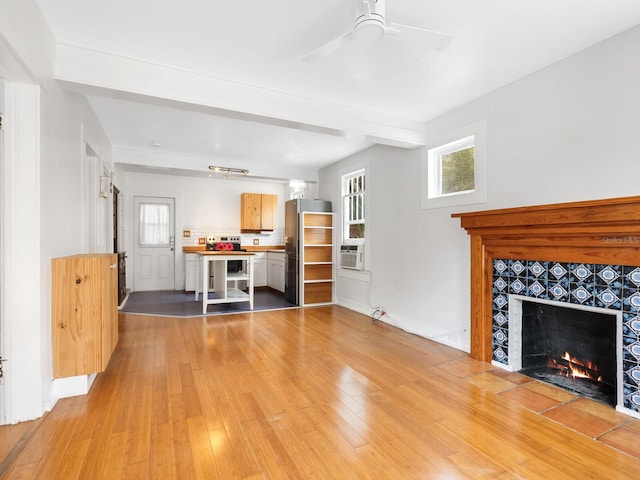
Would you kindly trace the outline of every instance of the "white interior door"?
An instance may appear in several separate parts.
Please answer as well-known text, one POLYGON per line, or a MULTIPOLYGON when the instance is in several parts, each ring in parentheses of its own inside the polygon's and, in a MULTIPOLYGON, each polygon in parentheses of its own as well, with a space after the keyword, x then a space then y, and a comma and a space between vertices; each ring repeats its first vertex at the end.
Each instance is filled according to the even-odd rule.
POLYGON ((174 216, 175 202, 173 198, 155 197, 134 197, 134 242, 133 291, 168 290, 175 289, 174 271, 175 267, 175 235, 174 216))

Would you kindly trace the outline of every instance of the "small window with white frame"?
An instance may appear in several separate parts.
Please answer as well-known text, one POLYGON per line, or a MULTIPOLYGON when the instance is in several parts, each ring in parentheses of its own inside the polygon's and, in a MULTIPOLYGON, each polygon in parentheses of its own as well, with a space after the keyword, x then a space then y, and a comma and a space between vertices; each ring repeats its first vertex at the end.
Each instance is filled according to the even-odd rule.
POLYGON ((459 195, 473 192, 475 187, 474 169, 475 165, 474 144, 474 136, 469 136, 441 146, 428 150, 429 174, 428 198, 440 197, 450 195, 459 195))
POLYGON ((485 202, 486 198, 485 159, 485 122, 478 122, 441 137, 430 142, 431 147, 427 146, 423 156, 421 173, 422 181, 421 208, 433 208, 485 202))
POLYGON ((363 243, 365 236, 365 170, 363 169, 342 176, 343 212, 343 240, 347 243, 363 243))

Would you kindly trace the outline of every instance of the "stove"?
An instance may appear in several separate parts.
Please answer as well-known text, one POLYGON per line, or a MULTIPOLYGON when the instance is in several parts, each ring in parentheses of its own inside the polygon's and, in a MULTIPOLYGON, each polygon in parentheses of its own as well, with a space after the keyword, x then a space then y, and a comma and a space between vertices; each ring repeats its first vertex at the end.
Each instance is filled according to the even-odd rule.
MULTIPOLYGON (((247 251, 241 248, 240 237, 238 236, 207 236, 206 249, 208 251, 247 251)), ((243 269, 243 260, 229 260, 227 263, 227 271, 230 273, 236 273, 243 269)))

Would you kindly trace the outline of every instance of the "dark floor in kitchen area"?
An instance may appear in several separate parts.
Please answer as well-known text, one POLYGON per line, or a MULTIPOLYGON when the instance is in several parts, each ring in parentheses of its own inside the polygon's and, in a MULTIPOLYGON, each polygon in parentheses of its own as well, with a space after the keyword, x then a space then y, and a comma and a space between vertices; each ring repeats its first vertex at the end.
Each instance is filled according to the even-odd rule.
MULTIPOLYGON (((156 315, 185 317, 202 316, 202 294, 198 295, 200 300, 196 301, 193 292, 177 291, 147 291, 143 292, 134 292, 130 293, 120 311, 124 313, 132 313, 150 315, 156 315)), ((254 311, 288 308, 293 308, 298 306, 287 301, 285 297, 268 289, 256 289, 254 293, 254 311)), ((249 302, 232 303, 208 305, 206 315, 211 315, 250 312, 249 302)), ((209 298, 215 298, 215 293, 209 293, 209 298)))

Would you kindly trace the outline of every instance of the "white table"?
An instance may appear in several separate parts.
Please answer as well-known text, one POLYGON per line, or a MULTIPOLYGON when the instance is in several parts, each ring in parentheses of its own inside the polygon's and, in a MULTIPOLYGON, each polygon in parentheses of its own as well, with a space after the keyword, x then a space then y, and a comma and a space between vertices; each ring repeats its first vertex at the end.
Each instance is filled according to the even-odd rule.
POLYGON ((252 311, 254 303, 254 253, 248 252, 226 251, 203 251, 198 253, 202 265, 201 272, 196 268, 195 296, 196 302, 201 291, 203 296, 203 314, 207 314, 207 306, 211 304, 230 303, 248 301, 252 311), (236 273, 227 273, 227 263, 231 260, 241 260, 245 262, 243 270, 236 273), (237 281, 247 281, 248 290, 246 292, 237 288, 237 281), (213 264, 213 288, 209 290, 209 276, 210 264, 213 264), (218 298, 209 299, 207 294, 212 290, 218 298), (202 274, 201 281, 202 290, 198 289, 199 283, 197 277, 198 273, 202 274))

